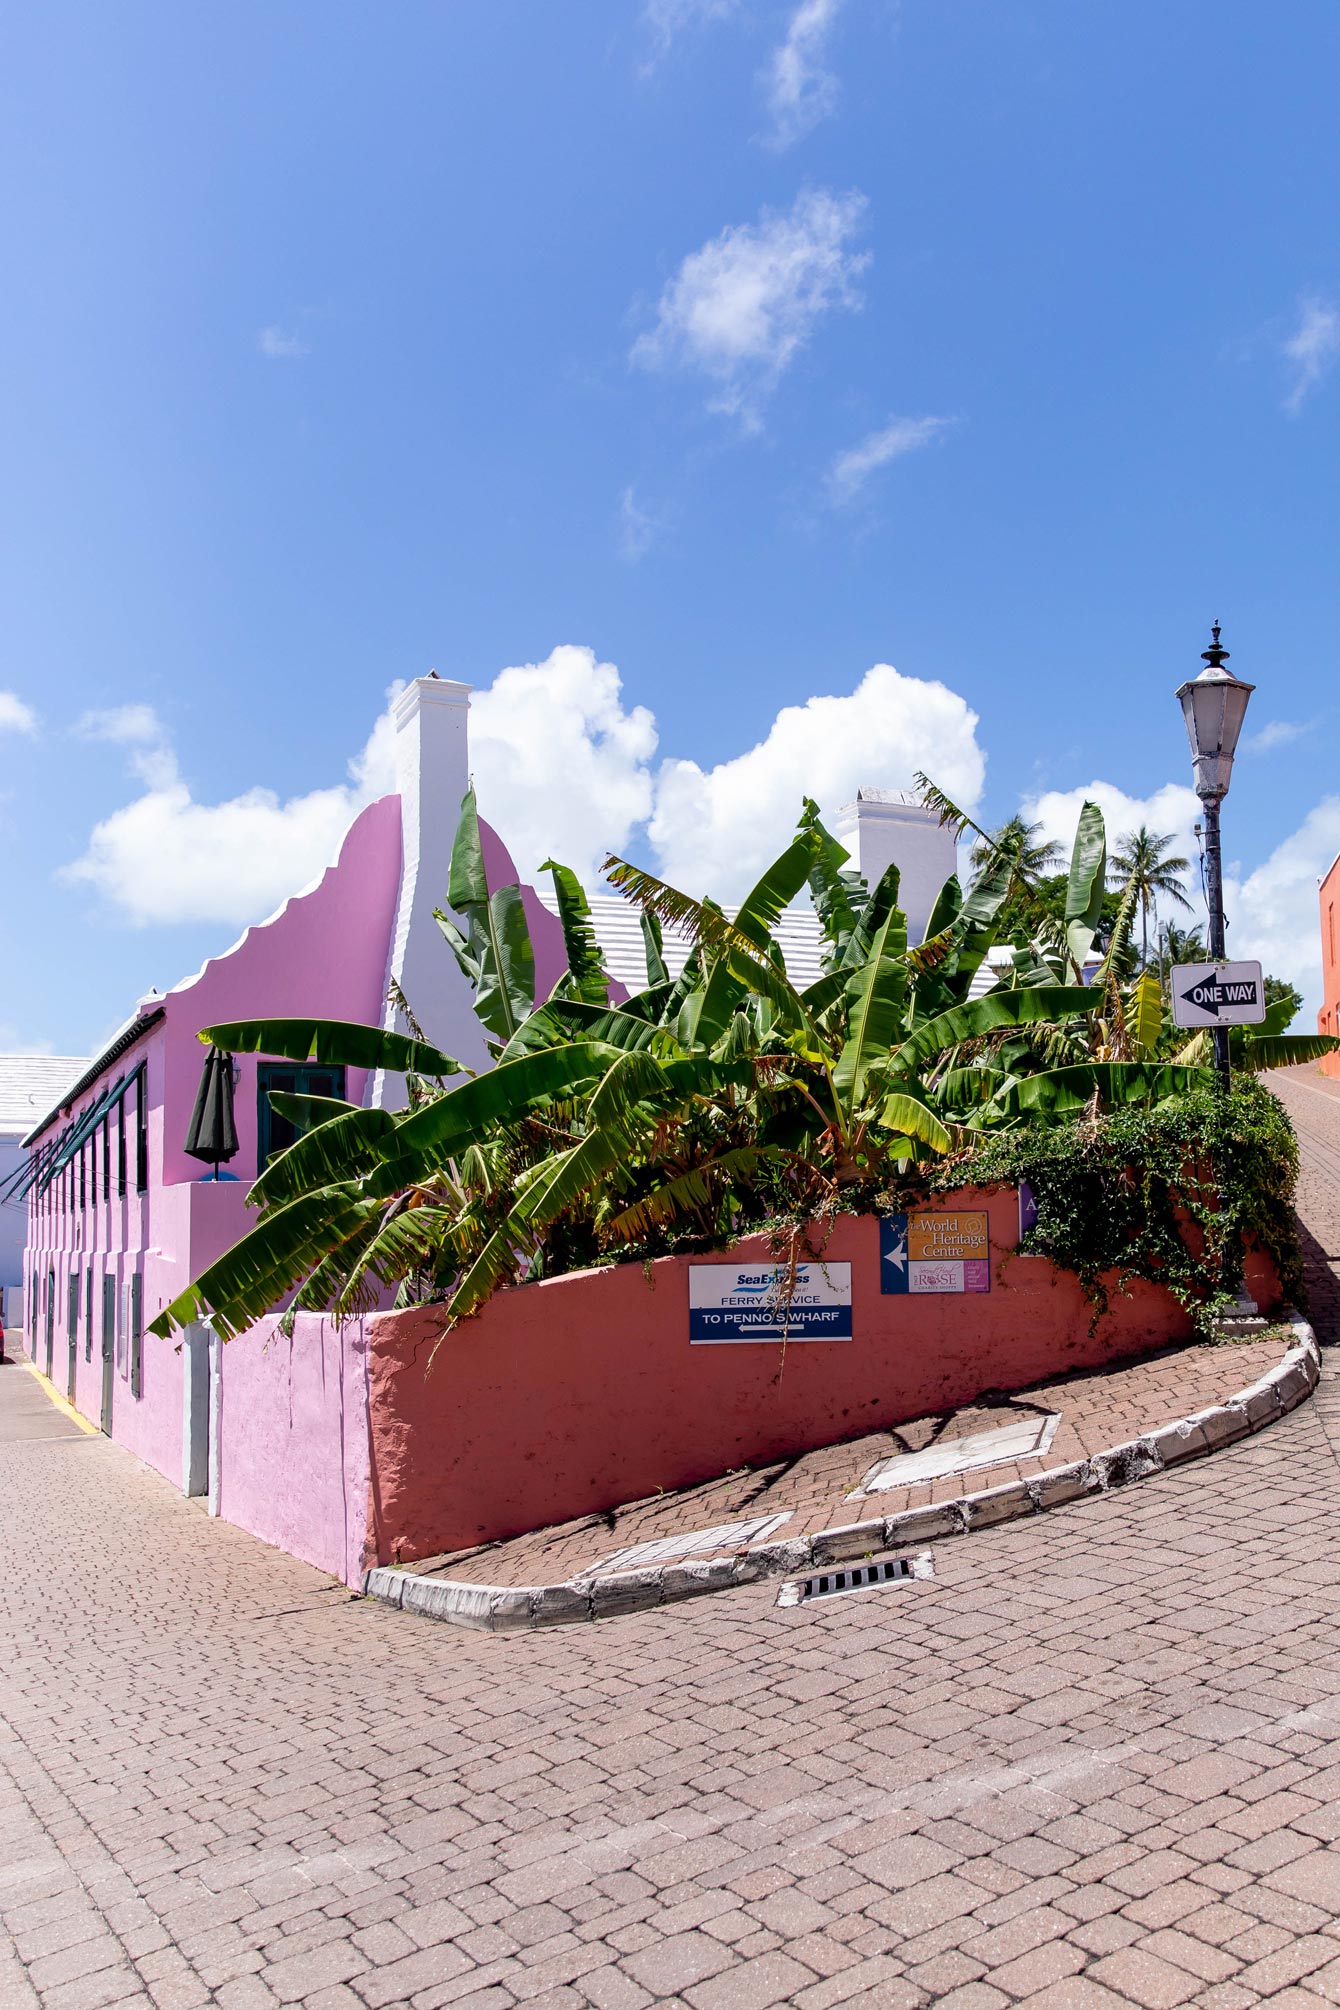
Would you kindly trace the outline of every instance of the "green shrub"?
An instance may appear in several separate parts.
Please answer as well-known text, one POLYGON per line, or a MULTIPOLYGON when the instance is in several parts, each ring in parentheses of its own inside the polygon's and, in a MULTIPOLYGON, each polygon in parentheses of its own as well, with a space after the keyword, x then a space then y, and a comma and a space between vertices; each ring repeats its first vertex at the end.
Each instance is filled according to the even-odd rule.
POLYGON ((1078 1276, 1097 1320, 1107 1308, 1109 1290, 1142 1278, 1161 1284, 1185 1307, 1199 1331, 1209 1333, 1241 1284, 1245 1244, 1249 1240, 1265 1251, 1277 1269, 1286 1303, 1303 1300, 1302 1262, 1293 1207, 1298 1168, 1297 1144, 1289 1118, 1277 1098, 1252 1078, 1237 1078, 1228 1098, 1211 1085, 1154 1108, 1133 1107, 997 1135, 928 1168, 923 1192, 1028 1181, 1036 1200, 1039 1217, 1021 1246, 1078 1276))

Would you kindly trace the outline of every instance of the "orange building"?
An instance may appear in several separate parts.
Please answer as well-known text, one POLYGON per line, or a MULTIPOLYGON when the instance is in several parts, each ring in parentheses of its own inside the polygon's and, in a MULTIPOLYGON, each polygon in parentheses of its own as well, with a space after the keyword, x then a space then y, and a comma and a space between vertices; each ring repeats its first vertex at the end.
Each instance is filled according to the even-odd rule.
MULTIPOLYGON (((1319 885, 1323 989, 1323 1003, 1318 1014, 1318 1030, 1325 1034, 1340 1035, 1340 874, 1340 856, 1336 857, 1319 885)), ((1340 1053, 1324 1056, 1319 1065, 1322 1072, 1340 1080, 1340 1053)))

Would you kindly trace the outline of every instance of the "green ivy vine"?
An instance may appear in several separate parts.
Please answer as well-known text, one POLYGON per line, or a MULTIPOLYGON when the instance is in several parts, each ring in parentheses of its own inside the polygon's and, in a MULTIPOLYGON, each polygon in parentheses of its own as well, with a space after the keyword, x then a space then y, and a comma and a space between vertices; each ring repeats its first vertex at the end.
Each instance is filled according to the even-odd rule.
MULTIPOLYGON (((1151 1109, 1135 1108, 997 1135, 921 1171, 923 1193, 1028 1182, 1037 1201, 1037 1220, 1020 1245, 1078 1276, 1097 1322, 1108 1307, 1110 1294, 1141 1278, 1164 1285, 1187 1311, 1199 1333, 1209 1334, 1241 1283, 1247 1241, 1260 1246, 1275 1263, 1286 1303, 1303 1302, 1302 1259, 1293 1207, 1299 1154, 1291 1123, 1280 1102, 1255 1080, 1238 1077, 1229 1096, 1210 1086, 1151 1109)), ((905 1206, 908 1193, 886 1194, 884 1205, 905 1206)))

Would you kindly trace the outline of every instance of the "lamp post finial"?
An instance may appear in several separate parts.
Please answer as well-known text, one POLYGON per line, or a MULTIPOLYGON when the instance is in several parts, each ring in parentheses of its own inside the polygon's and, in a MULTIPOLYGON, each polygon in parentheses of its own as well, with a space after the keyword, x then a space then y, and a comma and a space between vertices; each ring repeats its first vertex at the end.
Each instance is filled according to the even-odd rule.
POLYGON ((1220 644, 1221 624, 1216 620, 1212 626, 1212 642, 1210 648, 1202 653, 1202 659, 1213 669, 1218 669, 1228 660, 1230 652, 1220 644))

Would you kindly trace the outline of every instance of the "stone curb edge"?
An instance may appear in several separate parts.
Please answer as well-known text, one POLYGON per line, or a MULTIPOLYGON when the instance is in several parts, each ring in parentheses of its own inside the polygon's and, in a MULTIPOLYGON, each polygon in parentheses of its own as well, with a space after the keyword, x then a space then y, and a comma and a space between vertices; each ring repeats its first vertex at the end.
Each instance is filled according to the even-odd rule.
POLYGON ((1284 1315, 1296 1338, 1278 1365, 1255 1382, 1226 1399, 1080 1461, 945 1502, 748 1549, 733 1556, 547 1585, 498 1587, 417 1575, 402 1566, 376 1567, 363 1574, 363 1593, 406 1610, 475 1630, 498 1632, 534 1629, 617 1616, 777 1576, 788 1576, 943 1537, 970 1533, 1131 1484, 1217 1450, 1269 1425, 1310 1397, 1320 1377, 1320 1355, 1312 1327, 1297 1314, 1284 1315))

